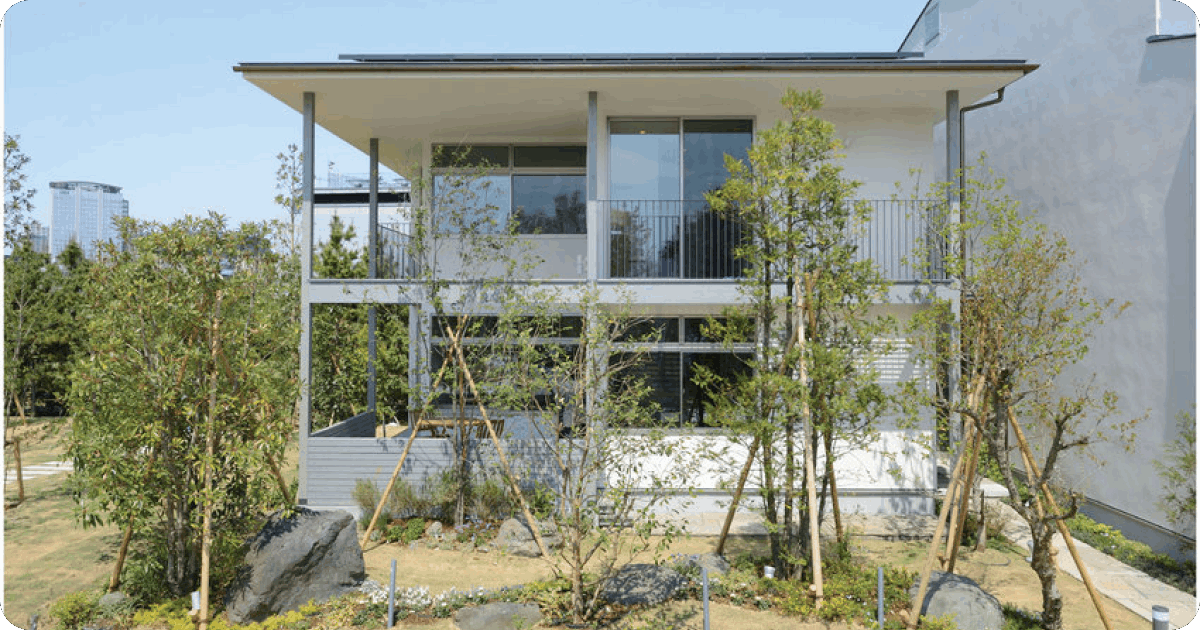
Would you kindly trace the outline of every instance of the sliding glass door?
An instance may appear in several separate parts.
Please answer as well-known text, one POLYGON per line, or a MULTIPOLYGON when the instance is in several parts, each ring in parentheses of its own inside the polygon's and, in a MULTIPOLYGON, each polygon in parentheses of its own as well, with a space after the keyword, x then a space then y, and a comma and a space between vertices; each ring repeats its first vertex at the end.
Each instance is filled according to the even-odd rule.
POLYGON ((721 188, 726 178, 725 155, 744 160, 752 141, 752 121, 736 119, 610 120, 609 212, 611 220, 611 274, 616 277, 679 278, 720 278, 736 276, 738 270, 731 254, 740 234, 735 223, 715 217, 704 198, 705 194, 721 188))

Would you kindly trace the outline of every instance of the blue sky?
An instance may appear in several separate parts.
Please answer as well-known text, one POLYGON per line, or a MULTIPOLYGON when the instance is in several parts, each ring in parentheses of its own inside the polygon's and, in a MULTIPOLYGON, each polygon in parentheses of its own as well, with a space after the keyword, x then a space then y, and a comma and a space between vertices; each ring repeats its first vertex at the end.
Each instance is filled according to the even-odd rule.
MULTIPOLYGON (((926 0, 874 0, 853 3, 744 0, 730 3, 676 0, 619 2, 524 1, 494 2, 274 2, 218 0, 201 3, 121 0, 24 0, 7 9, 2 24, 4 47, 4 130, 20 136, 21 149, 32 159, 26 170, 37 193, 34 217, 49 223, 49 181, 86 180, 121 186, 133 216, 164 221, 213 208, 234 220, 259 220, 285 216, 273 203, 277 152, 300 140, 300 116, 245 81, 231 69, 236 63, 259 61, 335 61, 339 53, 493 53, 895 51, 926 0)), ((326 133, 317 136, 317 174, 322 175, 331 160, 341 172, 366 172, 366 157, 326 133)))

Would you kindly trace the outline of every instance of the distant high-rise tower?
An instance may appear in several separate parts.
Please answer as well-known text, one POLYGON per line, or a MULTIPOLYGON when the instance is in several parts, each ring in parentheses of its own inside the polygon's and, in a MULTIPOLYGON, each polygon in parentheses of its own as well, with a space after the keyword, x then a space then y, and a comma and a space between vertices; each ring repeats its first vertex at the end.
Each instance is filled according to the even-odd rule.
POLYGON ((120 187, 99 183, 76 181, 50 183, 52 202, 50 233, 50 254, 56 257, 72 239, 78 242, 88 259, 95 259, 98 241, 116 242, 118 235, 114 220, 119 217, 128 217, 128 201, 123 199, 120 187))

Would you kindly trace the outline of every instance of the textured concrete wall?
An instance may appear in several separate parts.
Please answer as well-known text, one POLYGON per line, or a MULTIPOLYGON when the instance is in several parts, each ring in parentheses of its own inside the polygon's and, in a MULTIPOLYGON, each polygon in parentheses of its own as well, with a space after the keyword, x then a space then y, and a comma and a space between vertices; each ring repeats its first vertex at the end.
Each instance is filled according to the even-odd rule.
POLYGON ((1099 468, 1086 458, 1071 457, 1062 470, 1088 496, 1158 525, 1170 525, 1156 504, 1162 495, 1162 482, 1151 462, 1177 434, 1175 414, 1193 411, 1195 399, 1195 38, 1147 43, 1155 31, 1154 0, 1096 2, 1081 0, 1027 1, 941 0, 940 37, 926 52, 928 58, 1022 58, 1042 67, 1009 88, 1002 104, 967 114, 965 128, 968 163, 986 150, 989 164, 1008 180, 1008 190, 1054 229, 1065 233, 1085 264, 1083 275, 1093 294, 1133 303, 1123 316, 1101 329, 1084 364, 1072 376, 1096 372, 1099 383, 1116 390, 1122 398, 1120 421, 1149 411, 1149 418, 1139 426, 1134 450, 1128 453, 1120 442, 1098 446, 1094 451, 1107 465, 1099 468))

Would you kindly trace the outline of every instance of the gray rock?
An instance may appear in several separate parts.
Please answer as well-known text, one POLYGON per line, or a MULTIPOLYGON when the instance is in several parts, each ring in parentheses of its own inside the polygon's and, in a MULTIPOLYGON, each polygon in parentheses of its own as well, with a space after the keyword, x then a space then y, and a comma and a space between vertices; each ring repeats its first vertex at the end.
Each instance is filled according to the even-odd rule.
MULTIPOLYGON (((920 614, 930 617, 940 617, 952 614, 960 630, 1000 630, 1004 622, 1001 606, 997 598, 986 592, 975 582, 968 578, 939 571, 932 571, 929 583, 920 614)), ((911 587, 909 593, 910 598, 916 597, 919 586, 919 580, 911 587)))
POLYGON ((644 604, 656 604, 667 600, 681 587, 686 583, 686 579, 678 572, 668 567, 650 564, 630 564, 623 568, 602 587, 601 597, 605 600, 617 604, 628 606, 644 604))
POLYGON ((455 626, 461 630, 514 630, 531 628, 542 619, 539 608, 536 604, 521 604, 505 602, 499 602, 473 607, 465 607, 455 612, 454 619, 455 626))
POLYGON ((353 516, 343 511, 315 511, 298 507, 293 517, 285 519, 278 513, 272 515, 259 533, 249 541, 247 554, 237 578, 226 594, 226 608, 230 620, 238 624, 261 621, 272 615, 297 609, 310 600, 321 602, 357 587, 366 577, 362 551, 359 545, 353 516))
POLYGON ((129 597, 121 591, 114 591, 101 596, 98 602, 98 607, 102 610, 111 610, 120 608, 131 604, 129 597))
POLYGON ((723 575, 728 572, 730 566, 724 557, 711 553, 695 554, 678 557, 677 565, 681 571, 689 571, 694 570, 697 578, 702 575, 701 570, 706 568, 710 577, 718 575, 723 575))
MULTIPOLYGON (((525 557, 541 557, 541 552, 534 538, 532 529, 523 522, 511 517, 502 523, 493 542, 494 546, 513 555, 525 557)), ((552 552, 562 546, 562 538, 555 530, 551 524, 545 523, 538 524, 543 541, 552 552)))
POLYGON ((441 522, 437 521, 432 521, 427 527, 425 532, 427 536, 432 538, 436 538, 440 536, 443 532, 443 526, 441 522))

